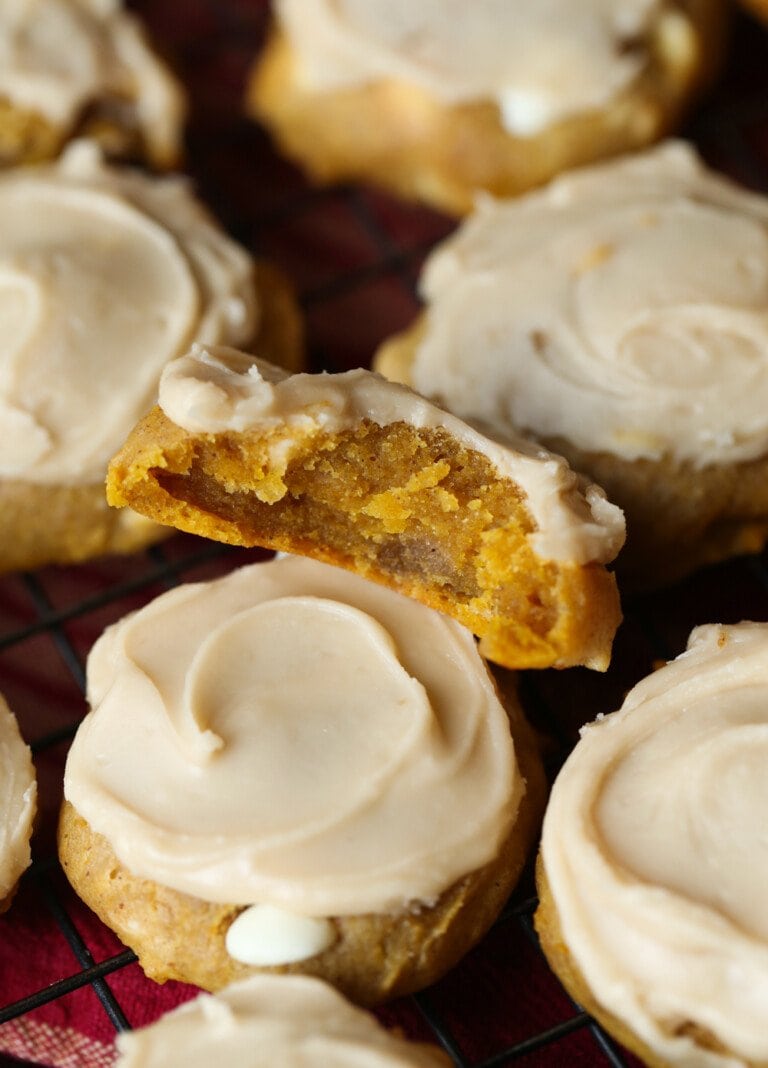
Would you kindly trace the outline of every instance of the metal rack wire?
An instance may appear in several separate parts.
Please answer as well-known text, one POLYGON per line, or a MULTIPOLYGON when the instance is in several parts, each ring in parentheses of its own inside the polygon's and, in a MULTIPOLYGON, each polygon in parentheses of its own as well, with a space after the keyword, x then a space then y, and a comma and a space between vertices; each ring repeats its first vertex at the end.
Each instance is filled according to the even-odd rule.
MULTIPOLYGON (((264 135, 238 115, 243 78, 262 38, 267 4, 254 0, 146 0, 135 4, 178 63, 194 99, 188 165, 202 195, 229 230, 246 245, 282 266, 296 284, 306 316, 312 365, 334 370, 366 364, 377 342, 410 322, 416 312, 415 279, 424 254, 452 225, 427 210, 401 205, 369 189, 314 190, 272 152, 264 135)), ((32 868, 25 875, 11 913, 0 919, 0 970, 20 967, 27 939, 64 938, 73 962, 65 974, 42 975, 34 989, 0 1008, 0 1027, 84 988, 92 990, 110 1027, 118 1031, 136 1023, 135 1005, 122 1004, 114 979, 135 964, 135 956, 104 936, 65 884, 56 860, 53 837, 65 750, 84 711, 84 657, 103 627, 175 583, 213 577, 255 556, 181 535, 137 557, 0 579, 0 684, 33 747, 40 777, 43 815, 32 868)), ((382 1019, 418 1037, 435 1037, 461 1068, 495 1068, 514 1063, 538 1066, 630 1066, 636 1063, 564 995, 542 958, 531 923, 535 902, 529 873, 487 939, 438 986, 382 1010, 382 1019)), ((617 706, 623 693, 657 661, 678 654, 696 622, 768 618, 768 556, 713 567, 672 590, 627 603, 611 669, 605 677, 582 671, 525 675, 521 692, 530 717, 549 739, 552 770, 573 744, 579 724, 617 706)), ((689 132, 710 159, 753 186, 768 185, 768 110, 762 92, 768 39, 753 23, 742 17, 734 33, 734 59, 716 96, 702 110, 689 132)))

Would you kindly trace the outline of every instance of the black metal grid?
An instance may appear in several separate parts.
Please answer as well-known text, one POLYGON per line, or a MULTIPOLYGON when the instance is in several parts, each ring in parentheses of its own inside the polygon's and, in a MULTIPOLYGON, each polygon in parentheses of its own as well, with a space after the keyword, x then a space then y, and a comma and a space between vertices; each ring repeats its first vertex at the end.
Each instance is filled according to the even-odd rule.
MULTIPOLYGON (((306 318, 312 366, 335 370, 366 363, 378 341, 410 322, 416 310, 415 282, 422 256, 452 225, 429 211, 400 205, 375 192, 353 188, 319 191, 308 188, 298 174, 273 154, 263 134, 237 114, 244 75, 263 35, 267 6, 257 0, 146 0, 134 4, 176 60, 194 98, 187 165, 204 197, 229 230, 247 246, 281 264, 296 283, 306 318)), ((89 986, 116 1032, 132 1025, 136 1014, 115 995, 109 979, 135 963, 132 951, 104 952, 82 928, 78 905, 61 876, 53 846, 53 826, 65 749, 83 712, 84 658, 101 628, 175 583, 218 575, 255 555, 180 536, 137 557, 0 579, 0 683, 33 747, 41 779, 43 818, 32 867, 24 877, 12 912, 0 922, 12 924, 17 906, 46 918, 72 950, 72 965, 65 975, 47 976, 26 998, 0 1007, 0 1024, 89 986)), ((630 1066, 637 1063, 564 996, 542 959, 532 924, 535 901, 529 872, 488 938, 438 986, 381 1011, 382 1018, 419 1038, 433 1036, 462 1068, 496 1068, 505 1064, 630 1066)), ((765 555, 707 570, 671 590, 628 602, 610 673, 601 677, 585 671, 530 673, 522 679, 522 695, 529 715, 550 740, 550 764, 553 771, 573 744, 579 724, 619 705, 623 693, 657 661, 679 654, 693 624, 768 618, 768 559, 765 555)), ((763 93, 768 43, 762 30, 742 16, 735 26, 732 61, 715 96, 700 111, 689 132, 710 160, 756 188, 768 186, 768 111, 763 93)), ((9 948, 0 935, 0 969, 18 967, 18 947, 9 948)))

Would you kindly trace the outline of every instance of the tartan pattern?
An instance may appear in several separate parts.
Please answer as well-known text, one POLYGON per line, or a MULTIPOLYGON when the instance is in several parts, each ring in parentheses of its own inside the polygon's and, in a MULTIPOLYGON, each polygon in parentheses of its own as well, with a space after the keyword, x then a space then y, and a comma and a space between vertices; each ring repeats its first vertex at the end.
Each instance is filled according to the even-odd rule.
POLYGON ((0 1050, 24 1060, 42 1061, 54 1068, 111 1068, 116 1058, 116 1052, 113 1045, 107 1045, 90 1038, 74 1029, 58 1027, 28 1017, 14 1020, 0 1026, 0 1050))

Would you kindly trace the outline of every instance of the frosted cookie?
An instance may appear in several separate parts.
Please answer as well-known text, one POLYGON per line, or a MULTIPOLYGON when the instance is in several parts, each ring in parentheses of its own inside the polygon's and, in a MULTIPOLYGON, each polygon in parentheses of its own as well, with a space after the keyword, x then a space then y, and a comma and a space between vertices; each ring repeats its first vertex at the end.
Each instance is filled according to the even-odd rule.
POLYGON ((547 189, 513 202, 482 202, 475 215, 429 259, 420 284, 427 308, 415 326, 380 349, 374 365, 384 374, 411 385, 463 418, 483 420, 491 433, 525 432, 567 458, 572 467, 595 480, 627 515, 627 544, 616 565, 622 581, 640 587, 668 582, 705 563, 763 547, 768 526, 768 199, 746 192, 705 168, 683 143, 669 143, 645 154, 560 177, 547 189))
POLYGON ((768 752, 768 625, 745 623, 734 626, 707 625, 693 630, 687 652, 634 687, 620 710, 586 727, 556 781, 545 818, 539 870, 541 903, 535 922, 548 960, 573 996, 625 1044, 651 1065, 705 1068, 755 1068, 768 1063, 768 930, 763 899, 768 873, 765 829, 768 810, 765 769, 768 752))
POLYGON ((242 1068, 270 1068, 289 1064, 294 1068, 313 1068, 348 1065, 357 1068, 450 1068, 452 1060, 435 1046, 409 1042, 386 1032, 373 1016, 348 1004, 333 988, 314 979, 298 976, 264 976, 255 976, 231 985, 217 995, 204 994, 163 1016, 159 1021, 139 1030, 118 1035, 116 1068, 206 1068, 220 1062, 242 1068))
POLYGON ((241 569, 218 581, 177 588, 106 631, 87 661, 90 711, 77 733, 66 766, 60 845, 62 864, 77 893, 137 954, 146 973, 155 980, 182 979, 212 991, 263 968, 304 972, 329 980, 359 1003, 372 1003, 427 985, 453 964, 487 930, 517 879, 534 835, 543 797, 542 770, 516 704, 503 707, 470 632, 442 614, 347 572, 303 558, 289 557, 241 569))
POLYGON ((0 913, 6 911, 12 900, 19 878, 30 864, 31 856, 29 844, 36 810, 36 780, 29 749, 21 737, 16 720, 2 696, 0 696, 0 913))
POLYGON ((56 156, 67 141, 76 136, 94 137, 110 155, 144 157, 157 166, 169 167, 179 162, 185 105, 182 90, 163 62, 154 54, 136 17, 124 10, 120 0, 4 0, 0 7, 0 165, 34 162, 56 156))
POLYGON ((127 511, 121 515, 106 507, 103 485, 108 460, 138 418, 153 406, 163 365, 186 350, 191 340, 256 345, 275 360, 294 367, 300 354, 298 315, 284 283, 269 268, 255 267, 249 254, 218 229, 182 179, 149 177, 135 171, 105 166, 94 144, 78 141, 56 164, 0 172, 0 321, 5 339, 0 377, 0 571, 76 561, 105 552, 130 552, 163 535, 160 527, 127 511))
POLYGON ((136 429, 109 467, 108 496, 112 504, 129 506, 159 521, 222 541, 301 553, 355 570, 452 615, 482 638, 484 654, 507 667, 587 665, 604 670, 620 615, 614 579, 603 565, 614 558, 624 537, 623 517, 598 488, 579 481, 563 460, 520 440, 501 446, 407 389, 363 369, 335 375, 293 375, 232 349, 200 347, 166 367, 160 386, 159 405, 136 429))
POLYGON ((722 0, 553 0, 541 4, 522 0, 433 0, 416 4, 406 0, 276 0, 276 26, 253 75, 248 96, 249 111, 269 127, 282 149, 319 182, 364 178, 458 215, 467 212, 480 189, 507 197, 543 183, 561 170, 646 145, 672 130, 691 99, 710 78, 722 46, 724 7, 722 0))

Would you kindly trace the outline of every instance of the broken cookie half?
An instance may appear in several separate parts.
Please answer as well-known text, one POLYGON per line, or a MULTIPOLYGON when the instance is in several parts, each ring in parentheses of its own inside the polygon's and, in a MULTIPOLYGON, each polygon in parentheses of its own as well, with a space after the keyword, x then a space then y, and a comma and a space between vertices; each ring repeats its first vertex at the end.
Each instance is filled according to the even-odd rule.
POLYGON ((572 472, 564 460, 521 439, 499 443, 406 388, 363 369, 339 374, 290 374, 252 356, 226 347, 199 347, 168 365, 160 386, 159 404, 135 429, 110 466, 106 491, 111 504, 132 509, 179 529, 229 543, 299 553, 349 569, 453 616, 480 637, 482 652, 491 660, 512 668, 584 665, 604 671, 621 614, 614 576, 604 567, 614 559, 624 540, 624 516, 601 491, 572 472))

